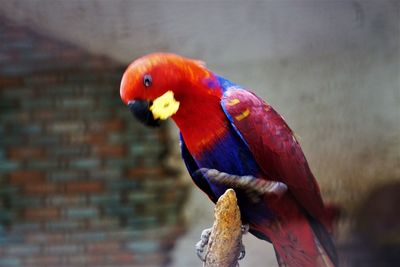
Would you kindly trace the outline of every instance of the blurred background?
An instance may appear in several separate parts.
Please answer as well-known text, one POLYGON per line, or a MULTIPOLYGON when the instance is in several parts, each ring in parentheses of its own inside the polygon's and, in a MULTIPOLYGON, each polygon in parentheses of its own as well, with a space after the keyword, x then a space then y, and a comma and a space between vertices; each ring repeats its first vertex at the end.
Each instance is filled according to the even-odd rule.
MULTIPOLYGON (((12 267, 65 266, 202 266, 193 249, 202 229, 212 226, 213 206, 205 195, 194 187, 180 160, 177 130, 170 121, 157 130, 146 128, 135 121, 119 98, 119 83, 127 64, 144 54, 157 51, 168 51, 205 61, 210 69, 259 94, 280 112, 297 135, 311 167, 319 182, 325 201, 341 205, 342 213, 336 237, 343 266, 398 266, 400 251, 400 112, 400 5, 398 1, 381 0, 339 1, 284 0, 264 1, 161 1, 93 0, 89 1, 9 0, 0 3, 0 266, 12 267)), ((247 235, 244 240, 248 253, 240 266, 277 266, 271 245, 247 235)))

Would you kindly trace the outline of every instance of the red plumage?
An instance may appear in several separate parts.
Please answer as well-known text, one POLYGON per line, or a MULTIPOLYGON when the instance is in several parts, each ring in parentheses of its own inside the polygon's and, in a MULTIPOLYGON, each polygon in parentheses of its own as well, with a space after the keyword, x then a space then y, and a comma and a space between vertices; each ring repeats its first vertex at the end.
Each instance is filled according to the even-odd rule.
POLYGON ((222 104, 232 123, 249 147, 255 159, 262 170, 265 176, 260 178, 284 182, 288 187, 289 193, 277 199, 267 195, 264 198, 272 212, 277 216, 279 223, 274 224, 264 223, 251 226, 263 233, 271 239, 280 261, 290 266, 316 266, 317 261, 319 266, 330 266, 334 264, 323 254, 327 254, 336 259, 336 252, 329 235, 332 231, 332 218, 323 203, 318 185, 310 169, 300 146, 293 133, 284 120, 271 106, 255 95, 245 90, 234 89, 226 92, 222 100, 222 104))
POLYGON ((233 123, 248 145, 257 162, 269 179, 279 181, 286 184, 295 198, 306 211, 323 222, 328 229, 332 227, 323 203, 318 185, 310 169, 300 146, 293 133, 284 120, 271 106, 255 95, 245 90, 233 90, 226 93, 223 100, 224 104, 231 102, 235 99, 239 100, 238 104, 234 105, 225 104, 225 110, 233 117, 233 123), (240 116, 244 110, 248 110, 249 114, 245 119, 239 120, 234 118, 240 116))
POLYGON ((273 243, 280 265, 285 266, 332 266, 336 264, 336 252, 330 235, 332 231, 332 213, 324 206, 318 185, 310 169, 300 146, 292 132, 281 116, 269 105, 255 95, 214 74, 197 61, 171 54, 159 53, 146 56, 135 61, 127 68, 121 83, 121 97, 126 104, 131 103, 134 116, 142 116, 143 121, 148 120, 149 110, 137 110, 141 107, 148 107, 150 103, 164 94, 168 90, 173 91, 175 99, 180 103, 179 109, 171 116, 181 130, 182 140, 182 154, 187 167, 195 183, 215 201, 224 186, 212 183, 207 177, 199 177, 195 175, 200 168, 220 168, 234 175, 250 175, 256 178, 277 181, 286 184, 288 191, 279 197, 267 194, 263 195, 260 203, 251 203, 239 189, 242 214, 248 213, 247 219, 252 233, 273 243), (151 76, 153 81, 150 87, 143 82, 143 78, 151 76), (135 102, 147 102, 147 105, 136 105, 135 102))

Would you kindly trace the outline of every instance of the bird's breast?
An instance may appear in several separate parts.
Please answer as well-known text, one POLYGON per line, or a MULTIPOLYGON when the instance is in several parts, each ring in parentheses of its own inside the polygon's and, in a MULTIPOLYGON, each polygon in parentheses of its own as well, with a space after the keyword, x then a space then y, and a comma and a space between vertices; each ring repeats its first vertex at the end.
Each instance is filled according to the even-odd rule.
MULTIPOLYGON (((211 145, 207 145, 202 152, 193 157, 200 168, 216 169, 218 171, 241 176, 246 175, 251 175, 256 176, 261 172, 252 154, 245 143, 240 138, 234 131, 233 129, 229 129, 222 135, 211 145)), ((211 184, 214 190, 222 194, 226 188, 223 186, 216 184, 211 184)))

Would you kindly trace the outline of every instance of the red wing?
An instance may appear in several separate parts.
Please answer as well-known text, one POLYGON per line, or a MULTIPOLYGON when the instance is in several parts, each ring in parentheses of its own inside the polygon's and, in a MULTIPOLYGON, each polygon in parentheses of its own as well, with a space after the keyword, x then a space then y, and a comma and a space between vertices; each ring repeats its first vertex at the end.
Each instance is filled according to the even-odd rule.
POLYGON ((317 219, 325 221, 325 211, 318 185, 313 175, 310 170, 307 162, 299 144, 295 138, 291 130, 281 116, 269 105, 255 95, 245 90, 239 89, 229 89, 224 95, 221 103, 224 110, 232 125, 247 144, 253 154, 255 159, 268 179, 284 182, 288 186, 289 190, 302 207, 310 214, 317 219))

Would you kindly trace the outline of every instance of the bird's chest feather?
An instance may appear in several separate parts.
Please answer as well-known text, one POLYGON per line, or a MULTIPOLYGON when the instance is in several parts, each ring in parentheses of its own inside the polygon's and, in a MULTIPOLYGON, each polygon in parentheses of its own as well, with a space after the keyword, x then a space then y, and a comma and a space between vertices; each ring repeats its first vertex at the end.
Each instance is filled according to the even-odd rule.
POLYGON ((237 175, 257 175, 259 171, 257 164, 254 159, 252 154, 246 145, 232 129, 229 129, 225 134, 221 136, 211 145, 204 147, 204 151, 195 156, 195 159, 199 165, 204 168, 210 168, 219 170, 219 171, 237 175))
MULTIPOLYGON (((251 175, 256 177, 260 177, 261 173, 260 169, 248 147, 232 129, 226 135, 213 145, 204 150, 205 151, 194 159, 200 168, 216 169, 218 171, 241 176, 247 175, 251 175)), ((265 219, 272 218, 273 216, 269 210, 267 204, 263 201, 254 204, 242 190, 235 190, 237 195, 238 202, 242 215, 242 219, 245 221, 253 221, 251 222, 261 221, 265 219)), ((215 195, 219 197, 229 188, 224 185, 209 181, 207 177, 205 177, 215 195)))
MULTIPOLYGON (((257 176, 260 172, 260 170, 250 151, 247 146, 234 131, 233 129, 229 129, 225 134, 221 136, 209 146, 205 146, 203 152, 193 156, 196 162, 200 168, 216 169, 218 171, 241 176, 246 175, 250 175, 257 176)), ((213 191, 218 197, 225 192, 227 188, 226 186, 208 181, 213 191)))

